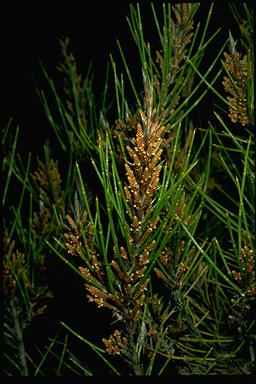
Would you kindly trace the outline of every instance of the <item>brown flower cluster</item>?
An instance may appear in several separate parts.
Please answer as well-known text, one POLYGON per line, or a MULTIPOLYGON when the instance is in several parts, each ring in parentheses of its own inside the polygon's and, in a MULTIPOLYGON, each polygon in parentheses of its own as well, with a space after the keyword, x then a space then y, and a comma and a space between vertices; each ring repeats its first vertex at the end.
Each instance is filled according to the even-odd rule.
POLYGON ((135 331, 137 322, 140 317, 140 312, 145 302, 146 297, 144 293, 147 288, 148 280, 144 280, 144 276, 149 262, 149 257, 155 243, 155 239, 147 244, 149 236, 156 229, 159 218, 155 218, 151 220, 148 219, 152 209, 156 191, 159 185, 159 179, 161 170, 161 166, 160 162, 163 149, 163 136, 165 131, 165 127, 161 126, 153 108, 152 95, 150 87, 145 87, 145 107, 146 113, 140 111, 141 123, 137 122, 135 129, 135 135, 130 139, 130 143, 126 147, 130 160, 125 165, 127 184, 124 188, 124 192, 131 212, 129 242, 129 248, 120 247, 121 263, 124 267, 122 272, 115 261, 111 263, 120 282, 122 280, 126 299, 124 303, 128 310, 125 310, 125 316, 129 319, 133 319, 132 333, 135 331))
MULTIPOLYGON (((15 247, 15 240, 13 240, 5 251, 4 253, 3 268, 3 282, 4 294, 12 299, 16 296, 17 283, 16 279, 18 279, 22 276, 26 280, 28 288, 31 289, 31 284, 27 276, 24 266, 25 259, 25 255, 14 249, 15 247)), ((5 237, 3 241, 7 243, 7 239, 5 237)))
MULTIPOLYGON (((111 263, 114 273, 113 280, 114 294, 106 287, 105 274, 102 264, 98 260, 98 259, 95 255, 92 260, 92 267, 79 267, 79 269, 87 281, 85 285, 88 300, 96 303, 99 308, 103 307, 108 308, 112 311, 117 320, 124 322, 130 326, 130 336, 136 331, 137 324, 140 317, 140 312, 145 302, 146 297, 145 293, 147 289, 148 279, 142 282, 141 279, 143 278, 146 267, 142 266, 142 262, 140 261, 137 268, 134 272, 129 272, 128 268, 126 271, 113 259, 111 263)), ((121 246, 120 253, 122 254, 125 261, 127 263, 128 258, 125 250, 121 246)), ((150 251, 146 250, 145 253, 150 251)))
MULTIPOLYGON (((193 5, 190 3, 184 3, 172 5, 172 12, 174 16, 170 21, 169 33, 169 37, 171 44, 172 49, 171 62, 171 70, 168 74, 168 78, 165 87, 165 92, 167 92, 170 85, 175 81, 177 73, 181 63, 184 59, 187 51, 187 47, 190 43, 192 38, 193 33, 192 32, 194 21, 191 15, 191 10, 193 5)), ((163 57, 162 52, 156 51, 156 60, 159 64, 162 71, 164 70, 164 61, 163 57)), ((155 75, 154 79, 155 87, 160 95, 160 84, 158 79, 155 75)), ((171 108, 175 108, 175 107, 179 101, 179 96, 174 98, 171 108)), ((187 88, 187 92, 190 90, 193 82, 193 76, 191 82, 187 88)), ((183 80, 182 78, 181 84, 183 80)))
POLYGON ((243 247, 241 247, 239 256, 240 262, 240 271, 232 270, 232 274, 234 279, 241 288, 241 293, 236 295, 231 298, 231 305, 229 318, 236 327, 240 335, 242 334, 246 335, 248 331, 249 325, 251 323, 251 319, 255 317, 255 310, 256 288, 256 267, 255 250, 250 249, 248 246, 248 234, 245 233, 243 236, 243 247))
POLYGON ((159 184, 159 178, 162 167, 160 163, 161 156, 163 149, 163 135, 165 131, 165 126, 159 127, 157 123, 153 124, 147 124, 147 117, 143 114, 144 123, 144 130, 139 122, 137 124, 135 137, 131 139, 131 145, 127 145, 127 151, 132 162, 125 164, 125 167, 128 185, 124 186, 124 192, 128 203, 131 209, 132 215, 130 245, 135 248, 139 244, 143 244, 149 235, 156 227, 158 219, 154 219, 151 223, 146 225, 146 216, 151 212, 154 196, 159 184))
MULTIPOLYGON (((179 235, 179 230, 176 231, 177 240, 177 244, 175 245, 168 244, 162 251, 159 257, 158 261, 161 267, 162 268, 155 267, 154 270, 158 278, 164 282, 164 284, 174 289, 181 289, 184 285, 184 280, 186 272, 188 268, 189 262, 193 259, 194 249, 192 248, 190 249, 190 253, 187 260, 183 261, 182 262, 185 248, 187 241, 187 237, 183 235, 181 238, 179 235)), ((184 191, 177 203, 176 209, 173 218, 173 225, 176 225, 177 221, 181 219, 186 226, 189 224, 192 219, 192 215, 187 215, 186 210, 187 207, 186 202, 186 196, 184 191)), ((167 226, 166 231, 170 230, 167 226)), ((165 211, 161 213, 165 215, 165 211)))
POLYGON ((127 348, 128 342, 127 338, 121 336, 121 332, 119 330, 115 330, 112 336, 111 334, 108 340, 104 338, 102 340, 105 345, 106 349, 106 350, 109 354, 116 355, 114 354, 120 355, 123 348, 127 348))
POLYGON ((228 116, 233 123, 240 122, 243 126, 248 125, 249 121, 247 106, 247 95, 248 73, 247 55, 241 56, 241 54, 234 50, 233 54, 224 53, 225 62, 224 63, 226 69, 230 77, 224 76, 223 79, 223 85, 226 92, 228 94, 227 99, 232 106, 230 107, 228 116))
POLYGON ((132 360, 133 351, 136 351, 136 344, 137 336, 135 336, 141 316, 142 311, 147 299, 147 288, 149 281, 145 275, 152 251, 156 240, 148 241, 148 238, 157 226, 158 219, 148 220, 159 183, 161 167, 160 161, 163 148, 163 136, 166 128, 160 125, 159 120, 155 116, 149 94, 147 94, 147 115, 140 111, 141 122, 137 122, 134 136, 129 139, 127 150, 130 160, 125 163, 125 167, 127 179, 127 185, 123 188, 131 213, 129 226, 129 237, 127 246, 114 246, 113 251, 113 256, 107 268, 102 262, 95 246, 93 237, 94 231, 92 224, 85 224, 85 216, 81 222, 75 223, 71 216, 66 216, 72 233, 65 234, 67 248, 69 253, 81 257, 87 265, 78 267, 86 281, 85 286, 88 300, 96 303, 99 308, 105 307, 111 310, 116 320, 123 323, 124 338, 117 330, 108 340, 104 339, 107 352, 111 354, 125 353, 132 360), (119 348, 122 343, 122 352, 119 348))
POLYGON ((115 313, 118 311, 121 304, 121 295, 116 291, 114 294, 109 291, 104 268, 102 263, 99 259, 99 255, 95 247, 94 242, 93 226, 92 223, 86 223, 87 214, 85 211, 77 223, 68 214, 66 217, 70 227, 70 233, 63 233, 66 240, 66 246, 69 254, 73 256, 78 256, 85 261, 87 267, 80 266, 79 270, 86 280, 85 286, 87 293, 88 302, 95 302, 99 308, 104 307, 111 309, 115 313))
MULTIPOLYGON (((3 290, 6 298, 12 306, 14 302, 20 308, 22 308, 22 300, 19 299, 20 291, 27 292, 27 297, 30 302, 30 307, 26 306, 24 314, 23 313, 24 322, 29 321, 33 318, 39 315, 42 315, 48 305, 41 305, 41 299, 50 299, 53 297, 51 292, 43 285, 38 288, 30 277, 30 268, 26 260, 25 254, 16 249, 16 243, 14 239, 11 243, 8 239, 8 236, 5 235, 3 241, 4 245, 3 256, 3 290)), ((42 255, 38 270, 39 274, 44 268, 44 258, 42 255)))
POLYGON ((88 85, 86 80, 82 81, 82 76, 78 72, 76 61, 73 54, 69 49, 69 40, 70 39, 66 38, 60 41, 61 46, 64 60, 64 63, 60 63, 57 68, 64 76, 64 81, 63 88, 66 99, 67 107, 71 114, 78 119, 84 129, 87 127, 87 112, 86 89, 88 85))
POLYGON ((127 150, 132 160, 132 167, 125 163, 126 173, 131 194, 127 193, 128 202, 131 203, 135 213, 137 211, 139 217, 141 218, 143 213, 148 211, 150 202, 159 182, 159 176, 161 169, 161 165, 158 164, 162 153, 162 138, 164 130, 164 126, 154 131, 150 136, 143 134, 142 127, 138 122, 136 129, 136 138, 132 140, 133 148, 127 145, 127 150))
POLYGON ((85 213, 84 212, 83 216, 77 225, 69 214, 68 216, 67 214, 66 218, 68 222, 70 227, 71 233, 64 233, 64 236, 66 240, 66 246, 68 250, 68 253, 72 255, 73 256, 82 256, 83 246, 82 247, 81 237, 82 239, 81 224, 86 220, 87 214, 85 213))
POLYGON ((237 272, 239 271, 232 270, 232 274, 237 283, 245 290, 244 292, 246 296, 256 296, 256 288, 255 284, 256 280, 256 267, 255 254, 253 250, 251 249, 245 244, 240 250, 240 259, 242 270, 243 271, 237 272))
POLYGON ((52 211, 52 204, 54 204, 58 209, 63 210, 63 200, 64 196, 63 192, 61 188, 61 177, 59 172, 57 163, 54 160, 50 159, 47 165, 42 162, 38 159, 38 166, 36 171, 34 172, 33 177, 37 183, 40 189, 40 193, 39 208, 38 212, 33 212, 33 229, 36 236, 40 238, 42 237, 51 230, 55 228, 56 224, 53 218, 52 211))
POLYGON ((58 164, 51 158, 46 165, 38 159, 38 165, 37 169, 34 173, 33 177, 35 181, 37 181, 40 187, 40 192, 42 201, 46 204, 52 202, 58 207, 62 207, 63 196, 63 192, 61 189, 61 183, 62 183, 60 174, 58 168, 58 164))
POLYGON ((187 45, 191 42, 192 35, 191 31, 193 27, 194 22, 190 15, 192 4, 190 3, 182 3, 180 4, 172 5, 172 10, 174 14, 176 19, 176 23, 171 23, 171 38, 174 55, 173 58, 173 68, 177 69, 182 60, 184 59, 187 45))

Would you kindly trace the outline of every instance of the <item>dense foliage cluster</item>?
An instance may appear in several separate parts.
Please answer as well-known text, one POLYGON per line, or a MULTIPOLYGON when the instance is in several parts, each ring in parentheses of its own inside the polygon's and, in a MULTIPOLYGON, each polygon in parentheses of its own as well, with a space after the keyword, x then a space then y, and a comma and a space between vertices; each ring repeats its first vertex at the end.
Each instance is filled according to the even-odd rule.
MULTIPOLYGON (((126 49, 118 42, 121 61, 118 65, 111 54, 102 96, 96 98, 93 90, 92 65, 85 76, 80 74, 67 39, 61 41, 63 60, 58 66, 64 84, 59 89, 42 66, 48 90, 38 90, 38 95, 63 157, 55 158, 54 145, 44 142, 44 159, 22 158, 16 150, 19 128, 14 133, 12 144, 8 146, 8 139, 14 132, 11 118, 3 130, 2 145, 6 148, 3 160, 5 183, 3 190, 3 204, 6 214, 3 221, 4 347, 4 372, 8 376, 65 375, 98 375, 98 361, 102 362, 101 372, 112 375, 139 375, 252 374, 255 369, 256 306, 255 219, 255 145, 253 103, 253 11, 246 3, 230 3, 230 11, 239 32, 230 31, 211 57, 211 63, 205 66, 204 62, 221 30, 221 25, 209 32, 215 3, 208 4, 207 16, 198 22, 199 3, 158 4, 151 6, 152 34, 157 37, 152 43, 144 31, 143 16, 144 4, 131 5, 128 25, 137 50, 136 67, 142 79, 138 84, 126 49), (92 316, 99 325, 96 344, 87 323, 79 332, 61 317, 56 320, 59 328, 55 336, 49 335, 47 345, 31 345, 29 331, 38 317, 49 317, 48 307, 54 306, 55 296, 53 279, 63 267, 77 279, 88 318, 92 316), (72 339, 80 340, 82 353, 72 348, 72 339), (13 183, 17 184, 18 196, 12 199, 10 191, 13 183), (214 101, 207 106, 207 119, 202 106, 206 98, 214 101), (95 365, 85 357, 90 352, 95 358, 95 365), (111 87, 114 96, 107 93, 111 87)), ((69 286, 63 277, 61 288, 64 296, 69 295, 69 286)))

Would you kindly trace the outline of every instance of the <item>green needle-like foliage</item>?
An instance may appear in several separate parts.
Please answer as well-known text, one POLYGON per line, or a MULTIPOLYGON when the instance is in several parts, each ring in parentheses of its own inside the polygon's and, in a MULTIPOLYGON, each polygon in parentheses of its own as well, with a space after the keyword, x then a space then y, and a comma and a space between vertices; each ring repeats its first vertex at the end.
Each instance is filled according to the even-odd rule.
MULTIPOLYGON (((59 90, 42 65, 50 93, 37 89, 44 111, 67 161, 59 171, 60 159, 54 161, 54 151, 49 142, 44 144, 44 159, 33 165, 30 154, 26 164, 16 152, 19 129, 15 131, 13 145, 5 154, 3 165, 6 181, 2 195, 5 207, 10 186, 14 179, 20 185, 20 197, 12 205, 11 220, 4 221, 4 262, 6 375, 46 375, 47 361, 54 361, 54 376, 69 374, 83 376, 97 375, 97 365, 88 367, 84 358, 71 348, 69 339, 79 340, 84 348, 100 360, 109 375, 167 375, 251 374, 255 368, 254 350, 256 333, 255 314, 256 305, 255 220, 255 138, 252 133, 254 120, 252 10, 245 4, 230 3, 230 10, 240 30, 241 43, 234 39, 232 31, 220 45, 210 65, 204 66, 204 61, 222 29, 218 26, 210 34, 209 27, 215 10, 214 3, 209 4, 207 17, 198 24, 199 3, 151 4, 152 40, 148 39, 143 19, 144 4, 131 5, 127 22, 136 51, 136 76, 124 44, 118 40, 119 59, 111 54, 101 98, 96 98, 93 89, 93 64, 84 77, 78 73, 76 61, 70 50, 68 38, 60 41, 64 61, 58 66, 63 78, 63 89, 59 90), (94 342, 85 324, 81 334, 60 318, 61 330, 44 346, 36 346, 36 358, 27 354, 24 331, 47 307, 40 305, 42 298, 50 297, 45 260, 55 256, 81 283, 81 295, 89 304, 87 314, 95 303, 99 320, 103 311, 110 313, 110 319, 99 329, 100 345, 94 342), (203 100, 209 96, 215 100, 205 121, 200 105, 203 100), (25 199, 28 203, 28 215, 24 216, 25 199), (108 90, 113 88, 114 100, 110 100, 108 90), (108 74, 112 67, 113 82, 108 74)), ((3 140, 5 145, 12 125, 11 120, 4 130, 3 140)), ((69 291, 63 282, 63 290, 69 291)))

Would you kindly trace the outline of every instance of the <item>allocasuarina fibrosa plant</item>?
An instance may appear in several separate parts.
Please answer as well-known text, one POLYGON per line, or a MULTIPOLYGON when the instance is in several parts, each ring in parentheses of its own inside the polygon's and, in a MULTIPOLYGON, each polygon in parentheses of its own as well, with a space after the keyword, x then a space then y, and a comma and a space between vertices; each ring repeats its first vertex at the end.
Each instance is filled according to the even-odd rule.
MULTIPOLYGON (((50 93, 38 90, 44 111, 67 163, 66 168, 55 156, 54 148, 49 142, 44 144, 44 157, 33 164, 30 155, 25 165, 13 145, 6 153, 3 164, 7 182, 2 196, 5 208, 12 178, 19 182, 21 193, 19 203, 12 202, 12 222, 4 221, 5 244, 4 267, 6 375, 45 375, 44 366, 55 364, 54 374, 83 376, 99 374, 96 357, 101 360, 104 373, 111 375, 202 375, 251 374, 255 369, 255 301, 256 292, 255 269, 255 138, 253 134, 254 113, 253 71, 254 67, 253 14, 251 7, 245 3, 227 5, 236 29, 218 41, 223 27, 213 22, 215 3, 207 4, 206 18, 201 19, 201 3, 154 4, 131 4, 127 23, 135 44, 132 58, 122 42, 117 42, 120 54, 119 61, 111 54, 102 95, 95 98, 92 78, 93 64, 84 77, 79 72, 67 38, 60 41, 64 61, 57 66, 63 78, 63 88, 59 89, 42 66, 50 93), (78 331, 60 317, 59 323, 60 330, 45 349, 36 348, 35 356, 30 356, 27 350, 25 330, 33 325, 34 317, 47 312, 47 304, 55 300, 46 261, 57 256, 58 267, 65 265, 81 283, 81 294, 88 318, 94 313, 100 326, 97 331, 98 345, 87 326, 78 331), (73 350, 68 340, 77 340, 95 357, 95 367, 73 350), (151 18, 150 37, 144 21, 144 10, 150 11, 151 18), (25 220, 23 207, 26 194, 29 202, 29 218, 25 220), (113 90, 114 99, 108 93, 110 86, 113 90), (204 111, 205 104, 208 108, 206 119, 204 111)), ((3 131, 6 145, 11 123, 3 131)), ((63 293, 68 294, 68 287, 63 280, 63 293)), ((19 138, 17 129, 14 144, 19 138)))

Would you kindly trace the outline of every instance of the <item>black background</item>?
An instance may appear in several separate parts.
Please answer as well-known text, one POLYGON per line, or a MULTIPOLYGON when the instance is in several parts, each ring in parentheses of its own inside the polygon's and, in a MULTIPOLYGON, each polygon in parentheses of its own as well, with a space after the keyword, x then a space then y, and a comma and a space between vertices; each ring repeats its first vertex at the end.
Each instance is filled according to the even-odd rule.
POLYGON ((1 18, 6 19, 2 33, 3 47, 1 62, 3 66, 2 75, 2 90, 3 94, 1 106, 3 123, 5 123, 9 117, 13 117, 15 123, 20 125, 22 136, 22 144, 21 151, 39 151, 44 138, 51 134, 36 92, 34 81, 39 88, 45 89, 46 82, 43 78, 39 62, 43 64, 51 77, 55 78, 57 65, 62 58, 58 39, 67 36, 70 40, 72 50, 77 60, 78 67, 82 74, 86 73, 89 63, 93 62, 94 84, 95 89, 102 89, 109 52, 117 49, 115 40, 118 35, 121 39, 124 33, 125 17, 128 13, 129 5, 125 2, 97 2, 86 1, 60 2, 22 2, 22 5, 14 3, 4 10, 1 18))
MULTIPOLYGON (((114 54, 114 58, 118 61, 119 54, 116 45, 116 37, 120 40, 125 48, 131 63, 136 68, 138 61, 137 52, 126 21, 126 17, 129 13, 129 2, 125 1, 86 1, 60 2, 56 1, 48 2, 25 2, 9 3, 8 8, 4 8, 2 12, 3 27, 2 34, 1 64, 3 68, 1 72, 2 76, 1 120, 4 124, 11 115, 22 130, 23 150, 26 145, 30 151, 39 150, 44 137, 50 134, 35 88, 32 77, 40 88, 44 88, 45 84, 39 62, 41 61, 52 78, 56 75, 56 66, 61 59, 60 51, 59 38, 66 36, 70 37, 71 48, 77 60, 78 66, 81 73, 86 73, 89 63, 93 62, 94 82, 95 90, 102 90, 107 63, 110 51, 114 54)), ((209 30, 216 30, 217 26, 221 26, 222 30, 211 46, 211 50, 207 54, 209 64, 216 51, 228 30, 233 25, 227 3, 216 1, 209 30)), ((156 34, 150 34, 151 30, 155 32, 155 27, 151 22, 150 1, 139 1, 143 8, 142 15, 144 22, 144 27, 150 38, 156 34)), ((209 2, 204 1, 198 13, 198 19, 202 23, 207 14, 209 2)), ((204 65, 207 66, 207 56, 204 65)))

